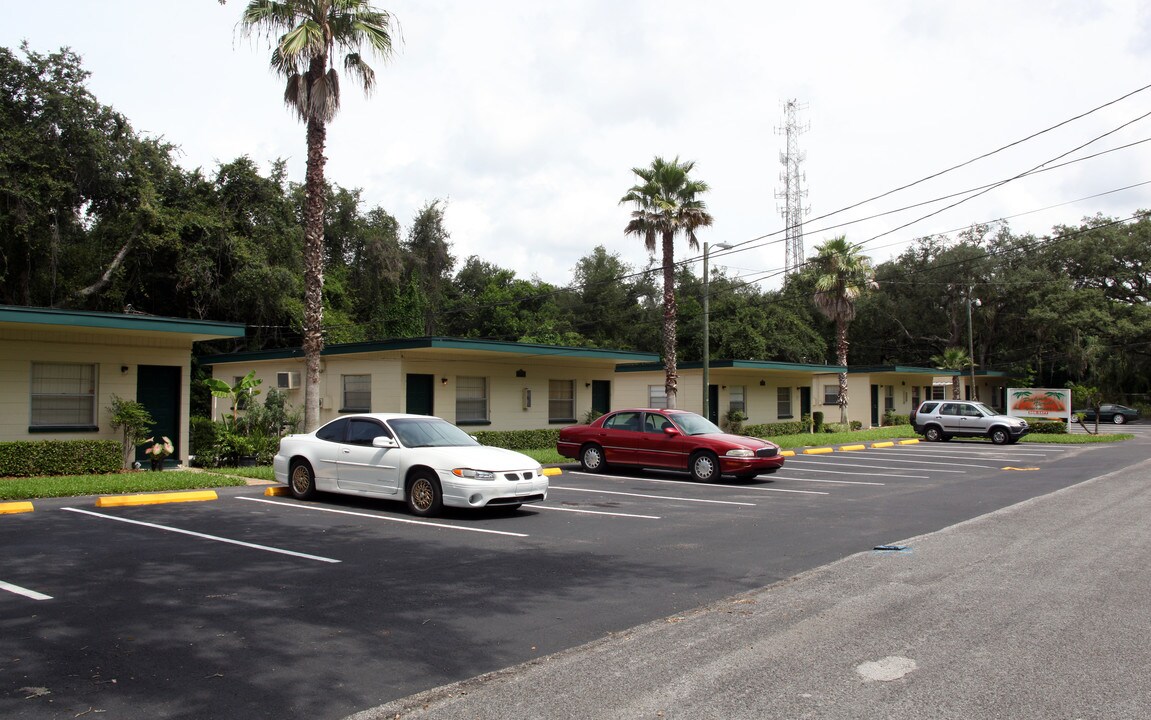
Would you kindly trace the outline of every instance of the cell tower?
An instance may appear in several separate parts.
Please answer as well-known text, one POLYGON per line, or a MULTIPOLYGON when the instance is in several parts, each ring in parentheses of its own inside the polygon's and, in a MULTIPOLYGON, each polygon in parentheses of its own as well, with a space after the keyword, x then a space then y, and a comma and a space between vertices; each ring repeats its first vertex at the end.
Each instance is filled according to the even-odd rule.
POLYGON ((803 243, 803 219, 810 211, 810 207, 803 207, 802 202, 808 192, 802 188, 802 184, 806 179, 800 167, 806 155, 800 151, 798 145, 798 136, 809 129, 809 125, 800 126, 797 119, 797 112, 807 106, 801 106, 793 99, 785 103, 785 125, 782 131, 776 127, 776 134, 786 134, 786 151, 780 154, 780 161, 785 170, 779 175, 785 189, 775 194, 776 199, 784 199, 784 205, 778 208, 785 222, 785 272, 788 276, 799 270, 803 265, 805 257, 803 243))

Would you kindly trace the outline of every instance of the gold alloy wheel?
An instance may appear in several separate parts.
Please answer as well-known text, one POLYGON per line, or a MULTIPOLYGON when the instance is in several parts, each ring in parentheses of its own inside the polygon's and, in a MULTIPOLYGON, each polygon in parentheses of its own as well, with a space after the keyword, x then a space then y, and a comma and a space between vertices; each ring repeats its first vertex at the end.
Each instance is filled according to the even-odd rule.
POLYGON ((291 478, 292 489, 296 494, 301 496, 305 495, 311 490, 313 482, 309 468, 303 464, 297 464, 293 470, 291 478))
POLYGON ((416 479, 413 483, 410 491, 412 504, 421 512, 426 512, 432 507, 435 497, 435 492, 430 481, 426 478, 421 477, 416 479))

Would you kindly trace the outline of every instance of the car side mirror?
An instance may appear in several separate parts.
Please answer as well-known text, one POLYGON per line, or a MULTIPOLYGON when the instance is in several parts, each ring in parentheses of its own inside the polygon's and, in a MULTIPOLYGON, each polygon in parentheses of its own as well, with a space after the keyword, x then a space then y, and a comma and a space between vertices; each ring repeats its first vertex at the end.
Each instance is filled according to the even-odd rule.
POLYGON ((372 446, 376 448, 394 449, 399 447, 398 443, 394 438, 387 436, 377 436, 372 441, 372 446))
POLYGON ((663 434, 670 436, 676 436, 680 435, 679 430, 673 426, 663 428, 663 434))

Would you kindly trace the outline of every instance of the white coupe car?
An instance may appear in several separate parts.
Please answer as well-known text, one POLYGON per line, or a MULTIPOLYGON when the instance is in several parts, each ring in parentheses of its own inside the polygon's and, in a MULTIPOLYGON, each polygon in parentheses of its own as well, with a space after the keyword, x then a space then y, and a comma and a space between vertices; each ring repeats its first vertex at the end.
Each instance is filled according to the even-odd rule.
POLYGON ((309 499, 318 491, 324 491, 405 501, 412 514, 424 517, 438 514, 444 506, 475 508, 498 506, 510 508, 547 499, 548 475, 559 471, 545 468, 527 455, 501 448, 484 446, 461 429, 437 417, 388 413, 346 415, 330 422, 311 433, 284 436, 273 462, 276 480, 287 484, 294 498, 309 499))

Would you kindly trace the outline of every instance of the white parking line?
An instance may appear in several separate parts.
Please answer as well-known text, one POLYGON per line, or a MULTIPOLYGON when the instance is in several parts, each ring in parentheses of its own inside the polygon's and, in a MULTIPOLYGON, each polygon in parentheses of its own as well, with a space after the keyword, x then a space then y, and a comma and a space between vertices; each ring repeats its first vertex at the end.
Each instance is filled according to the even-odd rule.
POLYGON ((610 516, 623 517, 646 519, 661 519, 661 516, 657 516, 634 514, 587 510, 574 508, 554 507, 538 504, 533 506, 533 509, 539 509, 570 512, 586 514, 606 515, 610 516))
POLYGON ((10 592, 27 597, 34 600, 48 600, 53 599, 51 596, 41 593, 6 582, 0 580, 0 590, 4 590, 10 592))
MULTIPOLYGON (((788 476, 785 480, 796 482, 826 483, 833 484, 858 485, 884 486, 886 483, 865 481, 856 481, 838 480, 814 478, 796 478, 788 476)), ((823 471, 812 471, 815 472, 825 472, 823 471)), ((834 471, 825 471, 829 473, 834 471)))
POLYGON ((674 484, 682 487, 705 488, 719 488, 768 492, 811 494, 828 494, 822 492, 793 490, 742 485, 730 485, 719 483, 712 484, 694 483, 685 484, 684 481, 625 476, 603 476, 584 473, 568 473, 569 476, 582 474, 587 477, 606 477, 613 479, 642 482, 674 484))
POLYGON ((722 504, 746 506, 755 506, 755 503, 700 499, 650 495, 635 493, 631 493, 603 490, 562 487, 552 485, 548 490, 564 490, 578 492, 584 492, 626 496, 677 501, 716 504, 722 504))
MULTIPOLYGON (((814 465, 833 465, 836 467, 850 467, 869 468, 879 470, 901 470, 906 468, 878 465, 874 465, 863 463, 849 463, 838 460, 830 460, 826 461, 814 460, 793 460, 788 463, 789 468, 799 464, 814 465)), ((965 471, 959 470, 946 470, 931 468, 933 472, 956 473, 965 474, 965 471)), ((920 461, 919 465, 924 464, 920 461)))
MULTIPOLYGON (((788 467, 798 464, 804 463, 813 464, 832 464, 850 466, 855 466, 843 462, 832 455, 823 456, 827 460, 820 460, 814 459, 819 456, 814 456, 809 460, 801 460, 794 458, 788 460, 788 467)), ((922 466, 927 462, 923 460, 903 460, 886 457, 876 460, 887 463, 898 463, 922 466)), ((864 464, 859 466, 864 467, 884 467, 882 466, 873 466, 864 464)), ((941 472, 964 472, 966 471, 947 470, 941 472)), ((852 459, 861 460, 867 459, 857 456, 852 459)), ((893 467, 887 467, 883 469, 900 469, 893 467)), ((932 467, 933 472, 936 469, 932 467)))
POLYGON ((330 563, 339 563, 339 560, 240 541, 157 524, 128 519, 65 506, 62 510, 89 515, 98 518, 137 525, 234 545, 307 559, 330 563))
MULTIPOLYGON (((873 476, 878 473, 869 473, 850 471, 841 471, 821 469, 803 468, 796 467, 791 469, 795 472, 806 473, 817 473, 834 474, 858 476, 873 476)), ((904 475, 885 473, 879 473, 882 477, 893 478, 920 479, 926 479, 930 476, 904 475)), ((789 480, 797 480, 789 474, 784 477, 789 480)))
POLYGON ((296 510, 310 510, 362 517, 379 520, 433 527, 437 528, 500 535, 516 537, 528 537, 527 534, 451 525, 405 518, 393 517, 361 512, 342 510, 331 508, 268 500, 261 498, 241 497, 235 499, 263 503, 296 510))

